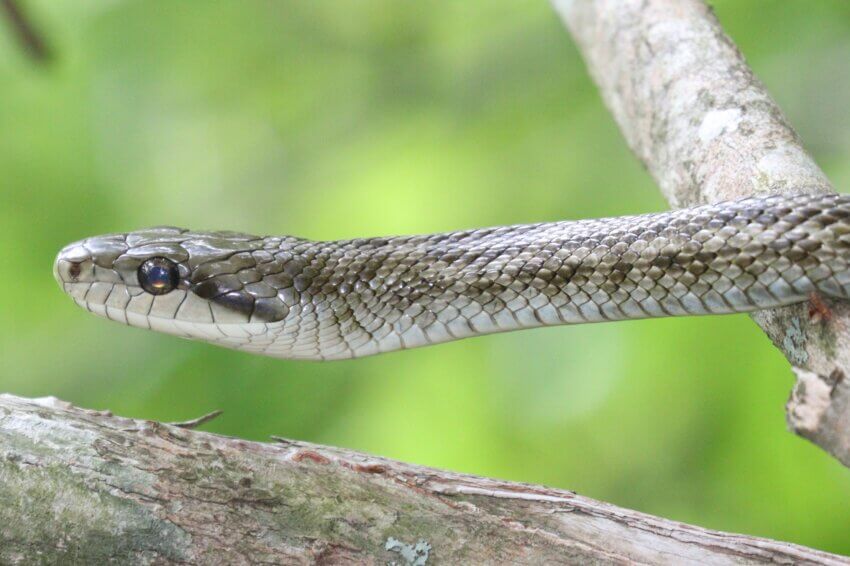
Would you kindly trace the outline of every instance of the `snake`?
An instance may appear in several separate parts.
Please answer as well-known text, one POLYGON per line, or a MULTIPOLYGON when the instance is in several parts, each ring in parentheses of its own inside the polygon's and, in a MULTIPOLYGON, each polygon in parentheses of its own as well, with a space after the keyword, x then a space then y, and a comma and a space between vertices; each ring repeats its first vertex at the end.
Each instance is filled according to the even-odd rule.
POLYGON ((512 225, 421 235, 324 241, 288 236, 261 236, 225 231, 202 232, 167 226, 86 238, 62 248, 55 260, 53 274, 64 292, 89 312, 125 324, 277 358, 312 360, 348 359, 493 333, 546 326, 662 317, 742 313, 805 302, 815 294, 846 300, 850 294, 850 195, 804 194, 772 194, 642 215, 512 225))

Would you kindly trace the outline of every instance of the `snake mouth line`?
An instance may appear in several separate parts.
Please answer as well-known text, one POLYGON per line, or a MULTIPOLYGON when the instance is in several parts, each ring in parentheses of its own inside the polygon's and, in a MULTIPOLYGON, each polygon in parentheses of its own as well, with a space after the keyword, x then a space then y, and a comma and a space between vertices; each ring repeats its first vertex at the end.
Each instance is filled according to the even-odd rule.
MULTIPOLYGON (((73 299, 77 305, 95 315, 129 326, 156 331, 189 340, 206 342, 229 348, 256 354, 275 355, 275 342, 271 337, 276 329, 276 323, 228 323, 183 321, 166 317, 136 313, 119 308, 75 298, 73 299)), ((348 356, 325 356, 316 353, 302 356, 306 361, 343 359, 348 356)))
POLYGON ((253 336, 261 336, 268 331, 268 325, 261 323, 247 324, 185 321, 166 317, 136 313, 119 308, 75 298, 75 303, 82 308, 98 316, 129 326, 162 332, 184 338, 196 340, 206 340, 229 345, 238 345, 250 341, 253 336))

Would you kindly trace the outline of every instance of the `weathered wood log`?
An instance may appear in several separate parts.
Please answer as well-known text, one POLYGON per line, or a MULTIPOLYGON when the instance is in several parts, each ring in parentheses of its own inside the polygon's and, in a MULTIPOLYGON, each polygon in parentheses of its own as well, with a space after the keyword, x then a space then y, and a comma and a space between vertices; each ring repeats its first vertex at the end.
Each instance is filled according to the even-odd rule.
POLYGON ((434 564, 713 563, 850 564, 849 559, 791 544, 708 530, 620 508, 566 491, 460 474, 407 464, 342 449, 283 440, 273 443, 248 442, 161 423, 117 417, 109 413, 80 409, 53 398, 31 400, 0 394, 0 563, 102 564, 106 563, 303 564, 434 564))

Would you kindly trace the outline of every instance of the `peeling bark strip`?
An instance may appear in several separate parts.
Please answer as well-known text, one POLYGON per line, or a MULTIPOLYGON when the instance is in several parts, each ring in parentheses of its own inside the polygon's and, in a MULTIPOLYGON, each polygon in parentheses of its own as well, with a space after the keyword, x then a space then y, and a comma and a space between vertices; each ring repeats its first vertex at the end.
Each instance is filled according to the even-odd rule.
POLYGON ((62 563, 349 564, 459 564, 686 563, 739 564, 756 563, 848 565, 850 559, 790 544, 703 529, 620 508, 560 490, 464 475, 392 461, 346 450, 278 439, 275 444, 250 442, 148 421, 134 420, 77 408, 53 398, 32 400, 0 394, 0 563, 62 563))
MULTIPOLYGON (((681 207, 759 194, 779 192, 833 192, 830 182, 807 153, 783 114, 754 75, 707 5, 700 0, 551 0, 579 46, 589 70, 630 147, 654 177, 671 206, 681 207)), ((812 306, 800 305, 755 313, 751 316, 787 358, 800 378, 788 406, 787 417, 791 429, 822 447, 845 465, 850 467, 850 387, 833 387, 834 376, 850 374, 850 305, 813 297, 812 306), (799 394, 811 390, 815 380, 830 388, 831 396, 799 394)))

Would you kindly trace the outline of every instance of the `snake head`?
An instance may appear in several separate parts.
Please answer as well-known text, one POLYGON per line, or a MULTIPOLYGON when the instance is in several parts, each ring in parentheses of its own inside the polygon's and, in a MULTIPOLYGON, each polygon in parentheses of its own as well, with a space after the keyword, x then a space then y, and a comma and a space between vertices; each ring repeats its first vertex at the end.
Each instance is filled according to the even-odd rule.
POLYGON ((70 244, 60 251, 54 265, 54 275, 62 288, 78 305, 100 316, 129 325, 227 345, 243 343, 255 324, 260 331, 270 323, 282 321, 290 310, 277 288, 264 281, 264 266, 274 260, 274 254, 265 249, 277 248, 282 240, 229 232, 199 233, 171 227, 159 227, 134 232, 93 237, 70 244))

